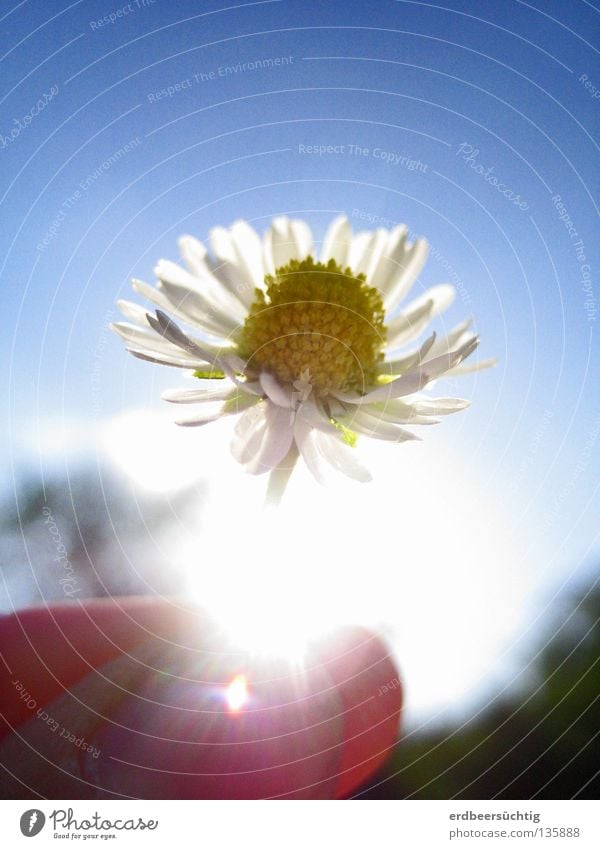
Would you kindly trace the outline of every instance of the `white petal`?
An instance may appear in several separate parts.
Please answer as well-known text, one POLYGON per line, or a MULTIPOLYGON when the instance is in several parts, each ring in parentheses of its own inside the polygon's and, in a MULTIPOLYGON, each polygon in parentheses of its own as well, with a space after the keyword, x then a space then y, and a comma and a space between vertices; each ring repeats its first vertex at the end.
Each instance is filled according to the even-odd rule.
POLYGON ((264 283, 265 270, 263 261, 262 242, 255 230, 246 222, 238 219, 231 228, 231 234, 240 269, 245 270, 254 287, 262 287, 264 283))
POLYGON ((402 258, 398 263, 396 273, 386 284, 383 293, 384 308, 390 313, 407 293, 419 275, 426 261, 428 252, 428 245, 425 239, 418 239, 406 250, 402 258))
MULTIPOLYGON (((426 290, 423 294, 411 301, 407 308, 416 308, 428 301, 433 302, 432 314, 432 318, 445 311, 454 301, 456 294, 455 288, 450 284, 440 284, 426 290)), ((405 308, 401 311, 404 312, 405 308)))
POLYGON ((446 354, 459 348, 476 339, 478 335, 468 331, 472 320, 468 319, 453 328, 447 335, 440 338, 431 346, 427 359, 432 359, 442 354, 446 354))
POLYGON ((362 407, 355 409, 351 415, 346 419, 342 423, 352 430, 370 437, 389 441, 402 442, 420 439, 416 435, 383 418, 366 411, 362 407))
POLYGON ((430 379, 424 370, 419 369, 410 372, 384 385, 378 387, 368 392, 362 396, 345 393, 332 393, 339 399, 346 403, 359 405, 381 401, 385 402, 389 399, 412 394, 422 388, 430 379))
POLYGON ((309 400, 300 405, 297 412, 297 416, 301 418, 312 427, 330 434, 339 436, 339 432, 329 418, 314 402, 309 400))
POLYGON ((466 341, 467 337, 467 333, 472 323, 472 318, 468 318, 451 329, 446 336, 439 337, 436 341, 431 350, 431 355, 434 356, 440 353, 445 353, 466 341))
POLYGON ((183 427, 198 427, 217 421, 221 416, 220 411, 209 412, 208 410, 200 410, 195 414, 187 418, 176 420, 176 424, 183 427))
POLYGON ((291 219, 290 231, 295 243, 295 257, 301 260, 306 258, 313 250, 313 238, 310 228, 306 222, 300 219, 291 219))
POLYGON ((124 322, 111 323, 110 328, 128 343, 137 348, 147 348, 152 352, 161 353, 166 353, 180 357, 182 353, 179 348, 157 334, 148 323, 146 329, 141 327, 124 322))
POLYGON ((158 334, 149 325, 147 330, 137 326, 124 323, 113 323, 110 328, 123 338, 127 344, 127 350, 138 358, 167 365, 177 366, 181 368, 195 368, 207 366, 208 362, 198 355, 185 352, 158 334))
POLYGON ((469 407, 471 402, 467 400, 456 398, 417 398, 414 403, 414 407, 417 412, 429 415, 446 415, 463 410, 469 407))
POLYGON ((234 395, 238 392, 238 388, 226 379, 216 381, 220 384, 224 383, 225 385, 215 389, 178 389, 168 390, 162 393, 162 399, 172 403, 202 403, 226 400, 234 395))
POLYGON ((236 257, 236 253, 232 242, 231 235, 227 228, 219 226, 211 228, 209 235, 210 244, 212 251, 218 260, 235 264, 236 257))
POLYGON ((253 450, 257 450, 267 426, 265 414, 266 408, 266 402, 260 402, 244 412, 236 424, 231 449, 233 455, 238 462, 245 463, 251 458, 253 450))
POLYGON ((292 409, 294 405, 294 395, 292 387, 286 386, 282 386, 273 375, 263 371, 259 377, 260 385, 264 392, 274 404, 288 409, 292 409))
POLYGON ((286 456, 292 444, 294 416, 293 412, 266 401, 253 406, 243 414, 236 427, 232 451, 233 455, 245 468, 250 474, 261 474, 279 465, 286 456))
POLYGON ((205 246, 192 236, 186 235, 179 238, 179 247, 181 255, 194 276, 198 278, 198 288, 209 296, 223 308, 240 317, 245 313, 249 304, 245 304, 242 294, 249 291, 253 298, 253 287, 250 280, 240 280, 240 273, 234 271, 230 280, 222 268, 215 271, 214 263, 208 255, 205 246))
POLYGON ((284 493, 286 489, 291 475, 298 459, 299 455, 295 442, 293 442, 288 453, 282 462, 278 466, 273 468, 270 473, 265 501, 265 507, 272 508, 278 507, 281 502, 284 493))
POLYGON ((224 346, 232 345, 227 335, 231 332, 224 327, 217 333, 215 328, 223 325, 214 325, 205 321, 208 311, 202 310, 194 299, 194 293, 188 289, 182 290, 169 285, 161 289, 152 286, 140 280, 132 280, 132 286, 136 292, 163 310, 173 313, 176 317, 185 322, 193 325, 206 334, 215 338, 224 346), (167 296, 168 291, 173 299, 167 296))
POLYGON ((190 356, 199 358, 219 367, 219 357, 222 352, 216 348, 194 339, 185 334, 166 314, 159 310, 156 310, 156 318, 148 313, 148 320, 152 328, 162 337, 190 356))
POLYGON ((256 395, 261 399, 263 395, 263 390, 258 381, 250 378, 250 373, 246 370, 247 364, 238 356, 227 351, 219 360, 219 365, 229 379, 239 387, 241 391, 256 395))
POLYGON ((444 376, 456 376, 469 373, 472 373, 489 368, 494 367, 498 362, 497 358, 491 358, 474 363, 461 365, 452 368, 447 371, 444 376))
POLYGON ((449 354, 470 343, 477 339, 477 334, 473 333, 463 333, 457 341, 452 340, 450 337, 442 338, 439 345, 437 344, 433 346, 427 358, 429 360, 443 354, 449 354))
POLYGON ((245 470, 252 474, 260 474, 270 471, 280 465, 287 456, 293 443, 294 435, 294 412, 265 401, 267 427, 259 447, 254 453, 250 460, 245 463, 245 470))
POLYGON ((229 231, 224 228, 218 227, 211 230, 209 235, 213 252, 217 258, 210 265, 213 276, 220 281, 222 288, 243 307, 243 311, 247 312, 255 297, 255 284, 253 278, 240 268, 236 251, 229 231))
POLYGON ((296 444, 301 455, 309 470, 320 483, 326 483, 326 476, 324 460, 316 444, 314 435, 314 431, 310 424, 301 417, 297 416, 295 420, 294 431, 294 436, 296 444))
POLYGON ((325 483, 327 479, 326 464, 354 479, 363 482, 371 481, 371 475, 358 461, 354 455, 353 450, 342 442, 340 434, 328 434, 313 428, 303 419, 297 416, 294 430, 295 440, 299 450, 308 468, 318 481, 325 483))
POLYGON ((416 338, 428 324, 431 318, 434 305, 432 299, 414 304, 412 302, 402 313, 387 324, 387 339, 386 343, 388 350, 392 351, 406 344, 416 338))
POLYGON ((249 395, 238 392, 228 399, 225 399, 225 403, 216 406, 216 401, 201 404, 200 409, 192 415, 183 419, 176 420, 176 424, 183 426, 200 426, 217 420, 225 416, 237 415, 248 411, 248 409, 258 405, 259 399, 257 396, 249 395))
POLYGON ((205 361, 191 357, 187 357, 182 353, 180 357, 171 356, 166 354, 157 353, 153 353, 148 350, 128 346, 127 350, 135 357, 139 359, 157 364, 170 366, 185 369, 193 369, 205 367, 210 364, 205 361))
POLYGON ((326 434, 319 430, 313 431, 317 448, 325 459, 334 469, 359 482, 370 482, 372 478, 371 474, 356 458, 355 450, 344 443, 340 436, 326 434))
MULTIPOLYGON (((397 317, 387 323, 387 348, 391 351, 406 344, 416 338, 434 317, 449 307, 455 296, 455 288, 448 284, 441 284, 427 290, 424 294, 410 302, 397 317)), ((445 350, 443 344, 437 346, 436 354, 445 350)))
POLYGON ((392 230, 388 232, 387 241, 384 250, 381 255, 379 263, 372 273, 371 285, 376 286, 383 295, 386 292, 393 281, 399 272, 399 269, 406 253, 406 240, 408 232, 406 225, 398 225, 392 230))
POLYGON ((181 255, 193 276, 201 278, 210 275, 210 269, 208 263, 208 256, 206 248, 202 242, 190 235, 185 234, 179 238, 178 244, 181 255))
POLYGON ((396 399, 392 399, 385 403, 380 403, 363 405, 358 408, 382 420, 397 424, 426 425, 438 423, 438 421, 430 417, 435 414, 433 411, 426 413, 418 409, 417 400, 409 403, 396 399))
POLYGON ((243 374, 245 373, 247 363, 230 349, 226 349, 219 352, 220 361, 222 368, 226 373, 229 370, 243 374))
POLYGON ((123 315, 128 319, 138 325, 147 329, 150 327, 147 321, 147 309, 136 303, 124 299, 120 299, 115 303, 123 315))
POLYGON ((342 215, 334 219, 327 230, 323 244, 321 256, 321 261, 326 264, 330 259, 334 259, 336 263, 343 267, 347 264, 347 258, 349 245, 352 237, 352 228, 346 216, 342 215))
POLYGON ((394 425, 429 426, 439 424, 440 420, 427 415, 414 414, 404 419, 390 414, 386 411, 382 413, 368 404, 357 409, 373 412, 381 421, 388 422, 394 425))
POLYGON ((389 232, 382 228, 380 228, 375 231, 374 237, 371 242, 365 264, 364 270, 360 268, 366 276, 368 284, 373 285, 375 278, 375 273, 383 256, 388 242, 389 232))
POLYGON ((428 375, 428 379, 432 380, 453 369, 464 359, 466 358, 475 350, 479 343, 479 337, 473 337, 455 351, 440 355, 421 364, 419 369, 428 375))
POLYGON ((209 327, 215 335, 226 336, 236 330, 245 319, 246 312, 239 302, 235 308, 231 303, 227 305, 220 303, 205 285, 204 291, 200 291, 199 281, 188 272, 173 263, 161 262, 154 268, 159 280, 158 288, 168 300, 172 310, 177 310, 186 316, 186 320, 197 324, 201 327, 209 327))
POLYGON ((255 299, 255 289, 264 287, 265 268, 261 241, 255 230, 246 222, 238 219, 229 230, 220 227, 212 229, 210 233, 211 246, 220 263, 218 271, 219 275, 225 278, 229 288, 243 304, 247 309, 255 299))
POLYGON ((419 349, 407 352, 404 356, 393 360, 387 360, 380 364, 379 369, 379 373, 383 375, 395 375, 404 373, 412 368, 422 362, 434 345, 436 338, 435 332, 423 342, 419 349))
POLYGON ((348 252, 347 263, 356 275, 360 273, 367 265, 370 257, 369 250, 375 238, 375 233, 368 231, 362 231, 352 237, 348 252))
POLYGON ((276 269, 284 265, 288 264, 291 259, 296 258, 296 242, 292 232, 291 223, 290 219, 284 216, 273 219, 271 227, 266 231, 264 239, 264 254, 265 265, 269 274, 274 274, 276 269))
POLYGON ((154 271, 157 278, 193 291, 198 291, 198 279, 190 272, 171 260, 161 259, 155 264, 154 271))
POLYGON ((160 292, 157 288, 144 281, 134 278, 132 281, 132 288, 139 294, 163 310, 168 310, 172 308, 172 306, 164 294, 160 292))
POLYGON ((167 310, 205 334, 219 340, 224 345, 231 345, 233 335, 240 325, 234 318, 215 308, 214 304, 198 293, 166 282, 162 281, 159 284, 159 289, 165 296, 168 302, 167 310))

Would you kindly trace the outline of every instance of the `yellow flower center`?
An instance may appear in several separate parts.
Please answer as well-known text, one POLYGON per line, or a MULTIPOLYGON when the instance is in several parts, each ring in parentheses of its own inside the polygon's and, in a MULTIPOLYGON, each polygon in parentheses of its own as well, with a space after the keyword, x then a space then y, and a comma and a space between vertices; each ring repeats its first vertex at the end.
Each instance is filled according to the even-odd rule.
POLYGON ((240 353, 247 361, 248 369, 271 372, 281 383, 291 383, 307 373, 310 384, 317 393, 324 394, 332 390, 362 390, 376 379, 377 364, 382 360, 385 341, 384 307, 377 289, 368 286, 364 275, 354 276, 349 268, 343 269, 332 259, 326 265, 309 258, 302 261, 294 260, 265 278, 266 292, 256 289, 256 296, 237 341, 240 353))

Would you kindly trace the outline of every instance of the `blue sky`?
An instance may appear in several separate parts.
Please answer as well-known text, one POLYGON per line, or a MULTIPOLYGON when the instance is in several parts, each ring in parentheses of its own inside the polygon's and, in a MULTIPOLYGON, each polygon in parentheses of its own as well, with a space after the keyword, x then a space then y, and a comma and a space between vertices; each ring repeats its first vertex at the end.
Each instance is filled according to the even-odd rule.
POLYGON ((344 210, 360 230, 371 220, 403 221, 430 241, 433 253, 416 288, 452 279, 460 294, 440 328, 473 313, 482 338, 480 356, 499 356, 499 367, 446 388, 474 401, 464 419, 444 423, 449 443, 510 509, 515 529, 528 529, 532 544, 556 554, 556 574, 590 561, 595 550, 599 427, 597 316, 600 300, 596 160, 600 98, 597 8, 590 2, 422 3, 418 2, 328 3, 287 0, 226 6, 212 2, 51 2, 25 2, 4 13, 1 89, 0 186, 4 224, 0 232, 4 326, 0 344, 3 360, 3 439, 9 457, 21 464, 29 449, 23 433, 50 420, 97 421, 132 407, 160 407, 159 390, 174 383, 172 375, 126 357, 119 341, 105 332, 117 297, 127 296, 130 276, 150 279, 158 257, 177 258, 176 237, 186 231, 205 239, 210 228, 247 217, 261 232, 276 213, 305 216, 320 239, 332 216, 344 210))

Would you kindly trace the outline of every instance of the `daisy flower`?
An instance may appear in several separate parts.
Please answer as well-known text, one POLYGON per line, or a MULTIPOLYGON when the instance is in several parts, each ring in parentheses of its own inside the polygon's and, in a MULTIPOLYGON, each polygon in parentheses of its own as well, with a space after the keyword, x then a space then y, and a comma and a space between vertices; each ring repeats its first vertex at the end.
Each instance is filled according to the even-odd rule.
POLYGON ((370 474, 357 459, 354 447, 358 434, 398 443, 419 438, 405 426, 428 425, 469 405, 464 399, 427 397, 420 392, 436 379, 492 366, 492 359, 467 366, 463 362, 476 348, 479 340, 466 320, 439 339, 434 331, 419 346, 406 349, 455 298, 454 288, 447 284, 435 286, 399 308, 425 263, 428 247, 424 238, 409 242, 405 225, 354 234, 346 217, 340 216, 330 224, 317 260, 311 231, 305 221, 276 217, 262 239, 247 222, 239 220, 229 230, 218 226, 210 232, 211 257, 202 243, 190 235, 178 241, 186 267, 161 259, 155 269, 157 286, 133 279, 133 289, 156 306, 155 314, 130 301, 117 302, 127 321, 112 325, 135 357, 189 371, 198 379, 197 387, 166 391, 165 401, 199 407, 190 416, 178 419, 178 425, 201 426, 226 416, 238 416, 231 452, 249 474, 271 473, 271 488, 282 488, 299 455, 320 482, 331 468, 359 481, 370 481, 370 474))

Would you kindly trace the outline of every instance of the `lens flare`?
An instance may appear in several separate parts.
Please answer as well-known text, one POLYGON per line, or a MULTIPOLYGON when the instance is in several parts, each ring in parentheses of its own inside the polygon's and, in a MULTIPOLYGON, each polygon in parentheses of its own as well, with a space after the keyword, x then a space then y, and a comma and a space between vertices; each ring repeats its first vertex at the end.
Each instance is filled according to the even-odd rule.
POLYGON ((238 712, 244 706, 248 699, 248 695, 247 681, 244 675, 240 674, 235 676, 227 688, 225 696, 228 707, 231 712, 238 712))

